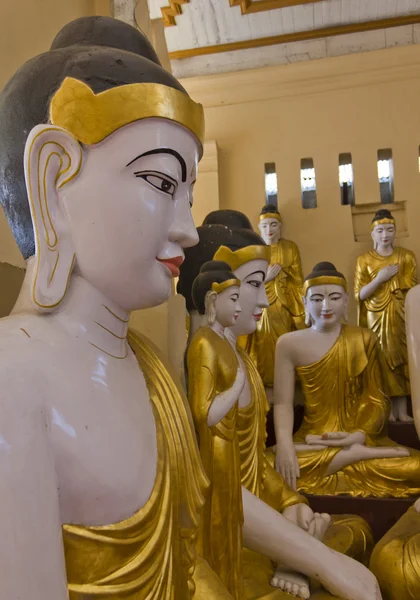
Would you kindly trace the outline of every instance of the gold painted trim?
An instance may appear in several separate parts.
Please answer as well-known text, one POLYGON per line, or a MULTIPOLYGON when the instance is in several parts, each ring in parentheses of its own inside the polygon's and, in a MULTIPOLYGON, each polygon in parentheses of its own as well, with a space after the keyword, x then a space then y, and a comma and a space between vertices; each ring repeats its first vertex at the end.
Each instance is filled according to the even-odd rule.
POLYGON ((393 224, 395 228, 396 226, 396 222, 394 218, 381 218, 383 219, 379 219, 372 222, 371 227, 371 231, 373 231, 374 227, 381 224, 393 224))
POLYGON ((219 294, 230 287, 237 286, 235 287, 240 287, 241 283, 239 279, 230 279, 220 283, 214 282, 212 284, 212 291, 218 294, 219 294))
POLYGON ((128 347, 125 356, 117 356, 110 353, 104 350, 98 346, 93 343, 89 341, 90 346, 91 345, 98 350, 111 357, 116 359, 123 360, 128 356, 128 347))
POLYGON ((262 0, 258 1, 254 0, 229 0, 230 7, 239 6, 243 15, 270 10, 278 9, 300 5, 313 4, 323 0, 262 0))
POLYGON ((115 313, 108 307, 106 305, 102 305, 108 312, 118 320, 123 323, 128 323, 129 321, 130 320, 126 320, 120 317, 115 313))
POLYGON ((182 14, 182 10, 181 5, 189 3, 189 0, 169 0, 169 6, 161 7, 162 19, 165 27, 171 26, 175 26, 176 22, 175 17, 182 14))
POLYGON ((263 221, 265 219, 275 219, 282 223, 282 219, 280 214, 278 213, 264 213, 259 216, 259 222, 263 221))
POLYGON ((106 327, 97 321, 94 321, 95 323, 96 324, 114 337, 120 340, 123 340, 127 338, 127 335, 121 336, 116 335, 116 334, 106 327))
POLYGON ((231 268, 233 272, 242 265, 253 260, 263 260, 270 261, 270 247, 266 245, 250 245, 235 251, 230 250, 227 246, 221 246, 214 255, 213 260, 218 260, 226 262, 231 268))
POLYGON ((309 288, 318 285, 338 285, 344 288, 345 291, 347 291, 347 283, 345 279, 337 276, 332 276, 325 275, 313 278, 312 278, 305 281, 303 285, 303 294, 305 297, 309 288))
POLYGON ((74 78, 66 77, 59 89, 53 97, 50 106, 50 119, 53 124, 59 126, 72 133, 79 142, 88 145, 99 143, 121 127, 139 120, 156 117, 170 120, 180 124, 193 133, 202 145, 204 141, 204 116, 203 107, 195 102, 185 93, 165 85, 153 83, 137 83, 118 86, 97 94, 85 83, 74 78))
POLYGON ((169 55, 170 60, 175 60, 199 56, 268 46, 330 37, 342 35, 390 28, 420 23, 420 12, 416 14, 364 22, 347 24, 336 26, 273 36, 216 45, 170 52, 169 55))

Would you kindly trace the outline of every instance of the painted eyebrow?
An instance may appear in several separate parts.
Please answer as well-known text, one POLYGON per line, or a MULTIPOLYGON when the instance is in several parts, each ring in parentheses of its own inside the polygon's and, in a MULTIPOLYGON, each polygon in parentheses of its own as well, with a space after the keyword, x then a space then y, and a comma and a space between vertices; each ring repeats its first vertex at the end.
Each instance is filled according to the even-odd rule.
POLYGON ((181 168, 182 178, 182 182, 186 182, 187 172, 186 162, 180 154, 176 151, 172 149, 165 149, 156 149, 148 151, 139 155, 127 164, 126 167, 130 166, 136 161, 141 158, 147 156, 159 154, 168 154, 173 156, 179 161, 181 168))

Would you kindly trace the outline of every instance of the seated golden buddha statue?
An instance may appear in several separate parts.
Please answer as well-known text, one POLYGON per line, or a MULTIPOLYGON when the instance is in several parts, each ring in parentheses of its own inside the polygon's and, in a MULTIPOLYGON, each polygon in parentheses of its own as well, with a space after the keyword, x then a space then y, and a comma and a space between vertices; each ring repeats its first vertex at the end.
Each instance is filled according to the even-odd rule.
POLYGON ((299 251, 295 243, 281 237, 282 219, 280 214, 275 205, 264 205, 259 218, 259 229, 262 237, 270 249, 270 263, 265 284, 268 300, 268 306, 262 310, 261 318, 254 333, 240 342, 251 357, 255 363, 266 387, 272 387, 274 379, 274 366, 276 342, 281 335, 305 327, 304 310, 302 299, 303 276, 299 251))
POLYGON ((309 328, 281 336, 276 351, 276 371, 274 395, 274 413, 277 443, 276 452, 276 466, 290 484, 307 493, 334 495, 346 494, 367 497, 406 497, 420 495, 420 453, 415 450, 399 447, 386 436, 390 406, 389 399, 384 395, 376 337, 370 330, 346 325, 347 285, 344 276, 329 262, 317 264, 304 283, 304 302, 309 328), (305 400, 305 410, 303 424, 293 438, 293 393, 296 372, 300 380, 305 400))
POLYGON ((374 244, 374 249, 358 257, 357 261, 354 287, 356 299, 359 304, 359 325, 370 329, 376 333, 384 357, 382 374, 387 393, 391 398, 391 406, 390 421, 413 422, 407 411, 408 397, 410 393, 404 304, 407 292, 417 284, 417 264, 413 252, 401 247, 394 247, 396 228, 395 220, 389 210, 381 209, 375 215, 372 221, 371 233, 374 244))
MULTIPOLYGON (((384 600, 414 600, 420 597, 420 499, 418 499, 402 518, 388 531, 375 547, 371 558, 370 567, 377 577, 380 583, 384 600)), ((414 416, 417 434, 420 433, 420 325, 419 317, 420 301, 420 288, 418 284, 408 292, 405 305, 408 354, 408 361, 410 372, 411 390, 414 416)))
POLYGON ((129 312, 160 304, 169 297, 185 247, 195 245, 197 237, 190 210, 191 194, 202 149, 203 113, 174 78, 161 67, 153 49, 141 32, 116 19, 91 17, 68 24, 58 35, 50 51, 24 65, 0 93, 0 201, 28 267, 21 293, 11 316, 0 320, 0 474, 4 492, 1 505, 0 597, 9 600, 82 600, 105 597, 110 600, 199 600, 231 598, 221 581, 195 553, 195 540, 208 482, 201 464, 187 403, 152 344, 140 336, 127 333, 129 312))
MULTIPOLYGON (((243 564, 245 589, 245 598, 287 599, 287 592, 302 598, 309 598, 308 567, 313 545, 323 538, 331 548, 337 548, 360 560, 367 560, 371 542, 371 534, 365 522, 357 517, 340 517, 330 526, 330 516, 313 514, 304 498, 287 486, 282 478, 267 461, 265 454, 265 418, 268 408, 263 385, 254 364, 244 353, 233 355, 225 347, 225 341, 202 326, 193 336, 188 352, 189 397, 201 445, 208 458, 203 458, 205 466, 211 464, 207 471, 214 492, 221 489, 227 497, 231 497, 226 488, 226 484, 233 485, 232 458, 225 468, 230 471, 221 482, 212 477, 212 462, 208 457, 214 455, 208 450, 215 447, 208 442, 210 433, 205 431, 201 442, 203 428, 208 427, 210 401, 224 399, 231 402, 238 397, 238 389, 243 388, 239 398, 236 433, 239 445, 240 471, 240 482, 243 486, 244 538, 245 551, 243 564), (307 549, 301 557, 295 553, 297 531, 289 542, 287 521, 297 524, 307 549), (258 516, 260 527, 260 540, 258 546, 249 537, 248 524, 258 516), (278 544, 289 544, 286 556, 280 554, 278 544), (238 362, 246 374, 244 385, 238 372, 238 362), (272 559, 278 566, 274 574, 272 559), (220 355, 227 359, 220 361, 220 355)), ((268 263, 267 248, 254 232, 232 232, 225 228, 225 239, 233 249, 225 247, 216 252, 215 259, 225 260, 233 270, 235 278, 242 279, 240 303, 241 311, 236 321, 239 329, 235 334, 230 327, 223 331, 236 351, 236 335, 251 333, 257 323, 256 318, 266 303, 266 297, 263 282, 268 263)), ((178 289, 191 295, 191 274, 199 268, 200 259, 206 258, 209 248, 213 250, 210 228, 200 227, 199 231, 202 238, 195 252, 186 251, 186 260, 182 266, 178 289)), ((313 590, 312 598, 331 597, 325 592, 313 590)), ((215 226, 213 231, 220 243, 224 230, 215 226)), ((345 597, 344 589, 333 588, 337 596, 345 597)), ((326 545, 320 544, 317 551, 322 555, 327 551, 326 545)), ((217 561, 228 560, 226 551, 217 561)), ((323 580, 324 586, 331 590, 330 583, 323 580)), ((370 591, 375 599, 377 592, 370 591)), ((221 511, 219 506, 217 512, 220 518, 221 511)), ((328 577, 332 576, 332 571, 328 570, 328 577)))

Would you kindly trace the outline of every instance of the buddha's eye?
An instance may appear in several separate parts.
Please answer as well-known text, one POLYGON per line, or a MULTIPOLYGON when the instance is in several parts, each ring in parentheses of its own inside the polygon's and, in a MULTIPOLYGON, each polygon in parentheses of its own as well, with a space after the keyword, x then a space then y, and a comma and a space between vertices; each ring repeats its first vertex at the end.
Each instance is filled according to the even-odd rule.
POLYGON ((252 280, 247 282, 252 286, 256 288, 260 288, 263 282, 255 280, 252 280))
POLYGON ((158 172, 150 171, 145 171, 141 172, 136 172, 135 176, 142 179, 159 191, 160 191, 173 197, 177 187, 177 182, 168 176, 158 172))

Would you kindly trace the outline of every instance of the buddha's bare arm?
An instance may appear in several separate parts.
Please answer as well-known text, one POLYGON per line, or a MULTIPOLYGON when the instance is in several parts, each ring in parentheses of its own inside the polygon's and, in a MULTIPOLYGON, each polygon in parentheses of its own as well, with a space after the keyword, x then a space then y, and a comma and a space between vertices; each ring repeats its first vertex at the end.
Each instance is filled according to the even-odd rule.
POLYGON ((346 600, 381 600, 381 595, 375 577, 362 565, 344 555, 335 552, 291 522, 243 487, 242 492, 244 511, 244 542, 247 547, 268 557, 273 561, 321 582, 329 592, 346 600))
POLYGON ((1 485, 0 522, 1 539, 0 548, 0 598, 10 600, 66 600, 68 595, 59 509, 57 484, 54 463, 49 444, 45 411, 35 405, 41 393, 34 385, 30 390, 22 368, 14 377, 4 366, 0 371, 0 477, 1 485))
POLYGON ((276 348, 273 397, 274 401, 274 418, 276 441, 276 468, 282 475, 288 484, 294 489, 296 489, 296 479, 300 475, 298 462, 293 442, 294 408, 293 409, 294 400, 295 372, 288 342, 288 333, 284 336, 280 337, 277 343, 276 348))

